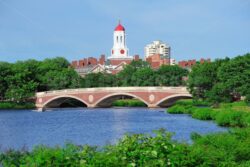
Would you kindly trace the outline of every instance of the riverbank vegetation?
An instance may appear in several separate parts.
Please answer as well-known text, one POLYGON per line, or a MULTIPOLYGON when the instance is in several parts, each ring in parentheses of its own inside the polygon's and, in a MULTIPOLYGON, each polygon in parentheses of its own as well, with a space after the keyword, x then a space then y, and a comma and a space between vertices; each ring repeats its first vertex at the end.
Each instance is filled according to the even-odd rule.
POLYGON ((32 102, 19 103, 13 102, 1 102, 0 105, 0 110, 7 109, 33 109, 35 108, 35 104, 32 102))
POLYGON ((0 155, 0 162, 5 166, 34 166, 41 167, 46 166, 50 167, 55 166, 102 166, 139 166, 143 167, 160 166, 190 167, 199 166, 235 166, 248 167, 250 164, 250 130, 245 128, 246 129, 234 129, 227 132, 206 135, 202 136, 198 134, 192 134, 193 144, 180 143, 171 140, 171 134, 163 130, 155 131, 156 135, 154 137, 146 134, 141 134, 125 135, 116 145, 107 145, 103 147, 86 146, 79 146, 72 144, 67 144, 63 147, 48 147, 43 145, 35 147, 32 151, 22 150, 10 150, 6 151, 0 155))
POLYGON ((176 102, 176 104, 169 108, 167 110, 168 113, 177 114, 189 114, 194 118, 202 120, 214 120, 217 124, 221 126, 238 127, 249 127, 250 125, 250 108, 246 102, 242 101, 231 103, 221 103, 218 108, 217 106, 216 108, 202 105, 202 106, 196 103, 191 100, 183 100, 176 102))
POLYGON ((147 107, 147 105, 141 101, 137 99, 119 99, 121 100, 117 100, 112 103, 112 106, 115 107, 147 107))

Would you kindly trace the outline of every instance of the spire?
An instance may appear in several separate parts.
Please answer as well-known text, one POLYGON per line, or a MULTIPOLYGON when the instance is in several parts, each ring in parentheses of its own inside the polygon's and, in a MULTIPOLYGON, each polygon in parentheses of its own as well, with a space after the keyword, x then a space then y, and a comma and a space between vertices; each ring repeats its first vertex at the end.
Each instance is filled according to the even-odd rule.
POLYGON ((118 21, 118 24, 116 28, 115 27, 115 31, 125 31, 125 29, 121 24, 120 18, 118 21))

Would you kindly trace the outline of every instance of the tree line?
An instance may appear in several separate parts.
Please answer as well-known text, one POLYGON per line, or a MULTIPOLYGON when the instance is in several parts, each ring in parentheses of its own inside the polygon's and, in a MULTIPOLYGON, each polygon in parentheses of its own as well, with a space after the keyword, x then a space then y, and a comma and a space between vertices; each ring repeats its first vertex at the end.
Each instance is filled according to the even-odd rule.
POLYGON ((188 78, 187 85, 195 100, 203 100, 217 104, 221 102, 230 102, 241 99, 240 98, 244 97, 249 104, 250 100, 250 55, 248 52, 247 54, 230 59, 228 58, 222 59, 218 59, 210 63, 198 64, 193 67, 191 72, 189 73, 188 78))
POLYGON ((193 96, 195 100, 199 100, 208 101, 213 103, 230 102, 238 99, 244 96, 248 101, 250 98, 250 53, 232 58, 218 59, 212 62, 206 62, 202 64, 197 63, 189 73, 188 70, 175 66, 162 65, 158 70, 152 69, 148 63, 144 61, 134 61, 130 64, 125 66, 122 71, 115 75, 107 73, 92 73, 88 74, 83 78, 79 76, 75 70, 71 67, 69 62, 65 58, 59 57, 51 59, 46 59, 42 61, 33 60, 21 61, 14 63, 0 62, 0 100, 19 102, 22 101, 26 101, 34 96, 35 92, 64 89, 77 88, 105 87, 126 86, 180 86, 186 84, 190 92, 193 96), (186 77, 188 77, 187 82, 182 79, 186 77))
POLYGON ((188 71, 177 66, 162 66, 157 70, 151 69, 148 63, 143 61, 133 61, 130 65, 126 65, 124 69, 116 75, 114 75, 107 73, 92 73, 88 74, 83 78, 79 76, 75 70, 71 67, 69 62, 64 58, 59 57, 51 59, 46 59, 42 61, 33 60, 21 61, 14 63, 0 62, 0 100, 5 101, 24 102, 34 97, 35 92, 64 89, 77 88, 100 87, 127 86, 177 86, 184 85, 183 77, 188 75, 188 71))

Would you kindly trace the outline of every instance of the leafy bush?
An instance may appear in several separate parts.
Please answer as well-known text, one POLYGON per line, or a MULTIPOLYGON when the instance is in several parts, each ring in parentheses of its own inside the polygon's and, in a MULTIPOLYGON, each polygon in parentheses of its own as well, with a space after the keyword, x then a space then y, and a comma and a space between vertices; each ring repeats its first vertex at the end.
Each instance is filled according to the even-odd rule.
POLYGON ((167 109, 168 114, 169 113, 176 114, 181 114, 185 113, 185 107, 177 104, 167 109))
POLYGON ((250 93, 248 93, 245 98, 245 101, 249 107, 250 105, 250 93))
POLYGON ((194 110, 192 114, 192 117, 197 119, 204 120, 212 120, 215 116, 216 115, 215 111, 212 110, 214 109, 208 108, 198 108, 194 109, 194 110))
POLYGON ((175 106, 176 105, 189 106, 194 104, 192 99, 186 99, 184 100, 179 100, 175 102, 175 106))
POLYGON ((250 109, 245 101, 240 101, 232 103, 221 103, 218 108, 205 107, 201 107, 195 106, 199 103, 192 102, 191 100, 181 100, 176 102, 176 104, 171 107, 167 109, 167 112, 175 114, 183 114, 183 113, 187 114, 191 114, 192 117, 197 119, 204 120, 215 120, 217 124, 221 126, 242 127, 250 127, 250 112, 249 114, 250 109))
POLYGON ((117 100, 112 103, 112 106, 121 107, 146 107, 147 105, 141 101, 136 99, 123 99, 121 100, 117 100))
POLYGON ((187 114, 191 114, 195 108, 195 106, 193 100, 189 99, 187 100, 180 100, 176 101, 176 103, 172 106, 167 109, 167 112, 174 114, 183 114, 183 113, 187 114))
POLYGON ((35 108, 35 104, 30 102, 23 103, 9 102, 0 102, 0 109, 31 109, 35 108))
POLYGON ((182 167, 205 166, 248 166, 250 161, 250 128, 245 128, 243 129, 234 129, 229 132, 218 133, 206 135, 192 134, 193 144, 189 145, 175 142, 171 140, 171 134, 162 129, 155 131, 155 136, 140 134, 126 135, 114 145, 107 145, 104 147, 79 146, 68 143, 63 147, 58 147, 37 146, 31 152, 23 151, 15 151, 13 150, 5 152, 0 155, 0 161, 3 166, 35 166, 39 167, 48 166, 85 166, 89 167, 98 166, 118 166, 122 167, 131 166, 144 166, 148 167, 155 166, 163 167, 168 166, 182 167))
POLYGON ((250 114, 246 115, 243 119, 244 125, 246 127, 250 127, 250 114))
POLYGON ((247 113, 239 111, 229 110, 230 109, 225 109, 223 110, 219 110, 217 115, 216 116, 215 120, 219 125, 224 126, 241 127, 243 127, 247 124, 244 121, 244 119, 247 115, 247 113))

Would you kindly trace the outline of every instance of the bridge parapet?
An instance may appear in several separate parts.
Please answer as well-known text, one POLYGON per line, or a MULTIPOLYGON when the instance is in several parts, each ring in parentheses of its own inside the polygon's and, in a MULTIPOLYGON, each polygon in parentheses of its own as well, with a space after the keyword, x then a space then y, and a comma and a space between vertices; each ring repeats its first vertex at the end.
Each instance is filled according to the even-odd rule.
POLYGON ((37 108, 46 108, 47 105, 53 103, 53 105, 62 103, 65 99, 72 98, 79 101, 83 103, 88 107, 104 107, 110 105, 113 100, 121 98, 125 96, 136 98, 140 100, 145 103, 149 107, 156 107, 163 106, 161 105, 170 99, 170 101, 174 101, 179 98, 190 98, 191 96, 188 91, 186 87, 102 87, 98 88, 89 88, 73 89, 57 90, 53 91, 41 92, 36 93, 36 99, 37 97, 36 104, 37 108))
POLYGON ((142 92, 160 92, 179 93, 189 93, 186 87, 100 87, 96 88, 88 88, 72 89, 56 90, 52 91, 38 92, 36 93, 36 97, 40 97, 44 96, 53 95, 67 94, 76 93, 85 93, 106 92, 129 92, 133 91, 142 92))

